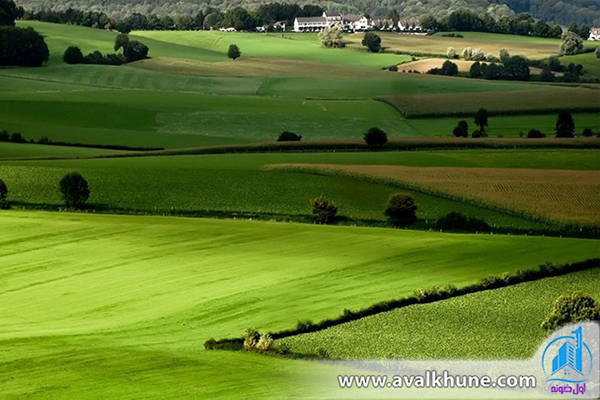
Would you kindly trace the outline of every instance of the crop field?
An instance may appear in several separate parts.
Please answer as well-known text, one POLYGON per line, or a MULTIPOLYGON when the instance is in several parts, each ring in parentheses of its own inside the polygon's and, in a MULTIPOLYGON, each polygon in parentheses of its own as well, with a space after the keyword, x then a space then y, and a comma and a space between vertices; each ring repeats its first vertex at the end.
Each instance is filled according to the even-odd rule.
POLYGON ((203 351, 202 343, 209 338, 236 335, 251 325, 261 330, 276 330, 293 326, 298 319, 319 319, 337 315, 345 308, 360 308, 379 301, 410 294, 417 287, 450 282, 460 286, 474 282, 485 275, 530 268, 548 260, 559 263, 598 256, 597 242, 588 240, 491 235, 454 235, 384 229, 317 226, 244 221, 120 216, 8 211, 0 215, 3 228, 0 232, 1 301, 0 328, 0 382, 2 396, 81 397, 125 396, 151 398, 180 395, 206 397, 306 395, 306 389, 293 383, 316 368, 314 364, 239 353, 203 351))
POLYGON ((502 91, 471 93, 404 94, 383 97, 383 99, 396 107, 407 117, 440 116, 447 116, 465 114, 472 114, 478 107, 485 108, 492 113, 508 115, 512 114, 550 110, 558 111, 562 109, 595 109, 596 115, 595 127, 600 128, 600 118, 597 112, 600 108, 597 100, 600 96, 600 90, 581 88, 545 88, 547 89, 516 91, 502 91))
POLYGON ((343 173, 349 176, 378 179, 384 182, 395 182, 414 189, 420 189, 426 192, 493 206, 505 210, 511 210, 523 215, 529 215, 535 218, 546 219, 570 223, 600 225, 600 200, 598 196, 600 189, 600 172, 594 171, 540 170, 488 168, 458 168, 386 166, 334 165, 290 165, 272 166, 286 170, 311 171, 327 173, 343 173))
POLYGON ((414 305, 367 317, 318 332, 294 336, 279 340, 278 344, 290 347, 291 351, 314 354, 320 349, 324 349, 333 357, 356 359, 400 358, 405 359, 421 358, 425 359, 514 358, 527 358, 533 354, 546 335, 540 326, 558 296, 580 290, 600 301, 600 270, 594 269, 493 290, 485 291, 427 304, 414 305))
MULTIPOLYGON (((560 44, 560 39, 538 38, 477 32, 455 32, 464 36, 463 38, 449 37, 444 37, 439 33, 432 36, 423 36, 401 35, 391 33, 381 32, 382 46, 388 51, 398 51, 433 54, 445 56, 447 47, 454 47, 459 54, 465 47, 480 48, 486 53, 491 53, 497 57, 501 49, 507 49, 511 55, 522 55, 534 59, 545 58, 557 54, 560 44)), ((354 46, 359 47, 364 34, 356 34, 349 37, 354 46)))

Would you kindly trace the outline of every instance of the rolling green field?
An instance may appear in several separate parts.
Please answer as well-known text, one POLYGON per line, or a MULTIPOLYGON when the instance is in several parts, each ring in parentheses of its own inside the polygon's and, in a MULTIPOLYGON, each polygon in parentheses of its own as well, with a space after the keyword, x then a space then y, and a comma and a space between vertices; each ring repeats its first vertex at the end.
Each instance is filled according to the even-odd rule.
POLYGON ((293 326, 299 318, 317 320, 339 314, 345 308, 360 308, 376 302, 409 294, 416 288, 438 283, 469 284, 488 274, 533 267, 548 260, 560 263, 598 256, 597 241, 587 240, 491 235, 458 235, 369 228, 332 227, 256 222, 7 211, 0 214, 0 261, 1 265, 0 312, 0 392, 1 396, 86 397, 212 397, 308 395, 309 388, 297 384, 319 368, 310 362, 278 359, 251 354, 203 351, 202 344, 207 338, 237 335, 250 324, 262 330, 276 330, 293 326))
MULTIPOLYGON (((212 211, 266 213, 278 215, 309 215, 309 200, 322 194, 338 203, 340 215, 355 219, 383 219, 382 211, 389 195, 400 190, 391 186, 381 185, 340 177, 317 176, 280 171, 265 171, 264 166, 281 163, 322 163, 427 166, 464 166, 561 169, 600 169, 596 150, 550 150, 470 151, 434 151, 367 153, 345 153, 235 154, 192 156, 172 156, 106 159, 3 162, 0 166, 0 178, 8 184, 10 201, 30 206, 50 205, 53 210, 62 205, 57 183, 65 173, 75 170, 83 174, 90 183, 91 191, 90 203, 101 209, 128 212, 135 210, 166 213, 173 211, 212 211)), ((531 228, 540 227, 540 224, 500 212, 415 192, 414 196, 419 206, 418 216, 424 220, 434 220, 451 211, 458 211, 485 219, 492 225, 531 228)))
POLYGON ((526 358, 532 356, 546 334, 540 326, 558 296, 581 290, 600 301, 600 270, 594 269, 517 285, 509 287, 481 292, 427 304, 414 305, 364 318, 314 333, 299 335, 279 340, 277 344, 287 347, 296 352, 315 354, 319 348, 328 352, 330 356, 349 359, 408 358, 455 359, 486 358, 526 358))
MULTIPOLYGON (((497 99, 513 99, 512 92, 532 111, 593 105, 596 90, 552 86, 535 83, 496 82, 411 74, 398 74, 380 69, 409 60, 409 56, 390 54, 371 54, 351 44, 347 49, 325 49, 320 47, 314 34, 265 35, 261 34, 211 32, 134 32, 132 39, 141 40, 149 46, 151 59, 125 66, 67 65, 61 62, 61 54, 68 45, 79 45, 85 53, 95 50, 111 53, 115 33, 88 28, 21 20, 19 26, 32 26, 45 36, 51 52, 50 64, 41 68, 0 68, 0 110, 0 128, 23 133, 28 138, 47 136, 56 141, 171 148, 272 140, 283 130, 295 130, 306 139, 360 138, 366 129, 378 125, 392 137, 448 136, 455 123, 440 119, 421 121, 403 119, 396 110, 372 99, 381 96, 392 96, 399 105, 412 113, 453 112, 464 113, 481 104, 495 109, 499 103, 506 113, 514 102, 497 99), (228 60, 225 53, 230 41, 235 41, 242 50, 242 58, 235 61, 228 60)), ((492 129, 492 135, 516 136, 532 128, 529 117, 502 117, 492 129)), ((385 39, 396 40, 418 46, 421 40, 443 41, 449 38, 429 37, 410 37, 386 34, 385 39)), ((576 117, 593 129, 600 130, 600 124, 595 115, 581 114, 576 117)), ((530 116, 541 124, 535 128, 550 131, 554 118, 548 116, 530 116)), ((548 40, 520 39, 513 43, 535 47, 548 45, 548 40)), ((503 45, 509 41, 502 34, 483 38, 503 45)), ((353 43, 355 34, 347 38, 353 43)))

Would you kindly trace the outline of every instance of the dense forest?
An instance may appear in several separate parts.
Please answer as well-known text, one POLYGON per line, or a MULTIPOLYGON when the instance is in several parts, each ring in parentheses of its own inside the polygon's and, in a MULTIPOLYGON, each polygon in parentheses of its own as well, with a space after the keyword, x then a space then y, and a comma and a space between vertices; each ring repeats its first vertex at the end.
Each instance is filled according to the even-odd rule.
MULTIPOLYGON (((513 16, 518 13, 529 12, 533 17, 568 26, 570 22, 584 23, 590 26, 600 26, 600 0, 333 0, 317 2, 320 6, 332 11, 347 13, 368 14, 374 17, 385 17, 391 9, 397 9, 402 17, 420 17, 427 15, 441 18, 462 7, 467 8, 477 13, 487 13, 497 19, 503 16, 513 16)), ((223 11, 240 5, 250 9, 256 8, 265 1, 257 0, 91 0, 18 0, 18 4, 26 9, 35 11, 44 10, 64 10, 71 7, 76 9, 105 12, 111 17, 117 20, 134 13, 139 13, 144 15, 171 16, 186 14, 194 15, 210 6, 223 11)), ((280 0, 282 2, 294 2, 303 5, 316 3, 312 1, 280 0)))

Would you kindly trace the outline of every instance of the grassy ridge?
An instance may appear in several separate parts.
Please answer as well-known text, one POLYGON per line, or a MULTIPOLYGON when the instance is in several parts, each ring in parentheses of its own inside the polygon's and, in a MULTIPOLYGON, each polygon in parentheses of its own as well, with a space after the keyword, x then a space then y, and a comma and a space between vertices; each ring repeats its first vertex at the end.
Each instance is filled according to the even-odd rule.
POLYGON ((545 336, 540 324, 552 308, 553 302, 559 295, 581 290, 600 300, 600 276, 598 268, 489 291, 481 292, 428 304, 415 305, 372 316, 314 333, 300 335, 283 339, 276 343, 289 347, 292 351, 313 354, 320 348, 326 350, 332 357, 368 359, 387 358, 525 358, 532 355, 545 336), (499 319, 507 322, 499 325, 499 319))
POLYGON ((0 216, 4 229, 0 232, 1 300, 3 311, 0 317, 0 343, 5 350, 0 355, 0 395, 43 395, 47 397, 95 397, 126 396, 151 398, 195 395, 199 397, 309 395, 307 389, 294 384, 315 365, 252 355, 202 351, 202 342, 211 337, 229 336, 253 325, 262 330, 278 330, 293 325, 297 319, 318 319, 337 314, 343 307, 360 308, 380 300, 410 294, 414 288, 451 280, 456 285, 468 284, 487 274, 532 267, 548 259, 560 263, 598 255, 596 241, 533 237, 450 235, 382 229, 347 228, 251 222, 16 212, 3 212, 0 216), (231 385, 240 379, 245 385, 231 385), (498 251, 508 256, 498 259, 498 251))

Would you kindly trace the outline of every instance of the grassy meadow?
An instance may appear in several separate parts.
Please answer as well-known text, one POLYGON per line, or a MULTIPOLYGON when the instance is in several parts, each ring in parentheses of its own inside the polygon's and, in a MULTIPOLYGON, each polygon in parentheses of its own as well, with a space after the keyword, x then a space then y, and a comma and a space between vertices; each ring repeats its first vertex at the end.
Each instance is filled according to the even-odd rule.
POLYGON ((532 356, 546 335, 540 325, 551 310, 555 299, 562 294, 579 290, 588 293, 599 302, 600 270, 594 269, 515 285, 510 287, 490 290, 427 304, 413 305, 353 321, 317 332, 294 336, 276 341, 279 345, 287 347, 296 352, 315 354, 319 348, 327 351, 331 357, 352 359, 379 358, 421 359, 524 358, 532 356), (499 324, 502 319, 505 323, 499 324))
MULTIPOLYGON (((120 66, 66 65, 60 60, 66 46, 78 45, 85 52, 112 52, 116 32, 21 20, 17 26, 31 26, 43 34, 50 48, 50 63, 40 68, 0 68, 0 128, 27 138, 96 145, 165 148, 163 155, 90 148, 0 142, 0 178, 7 186, 10 209, 0 212, 0 398, 214 398, 311 397, 316 393, 310 385, 327 367, 321 364, 243 352, 205 351, 202 344, 210 338, 239 337, 250 325, 264 332, 293 328, 299 320, 317 321, 408 295, 420 287, 471 284, 486 276, 535 268, 544 262, 567 263, 600 256, 598 240, 569 238, 564 224, 549 223, 518 208, 538 197, 564 212, 597 217, 597 178, 600 168, 597 149, 545 149, 451 150, 440 140, 436 150, 392 151, 265 152, 191 155, 192 147, 273 142, 282 130, 294 131, 307 140, 361 140, 366 130, 377 125, 393 138, 448 137, 461 118, 475 128, 471 114, 482 106, 499 115, 490 117, 488 135, 515 138, 535 127, 553 137, 557 108, 573 109, 577 134, 587 127, 600 132, 597 84, 574 85, 489 81, 392 72, 386 68, 412 60, 411 52, 443 54, 448 46, 477 47, 495 54, 502 48, 537 60, 557 53, 557 40, 469 33, 464 38, 418 37, 381 33, 386 54, 369 54, 360 44, 361 34, 346 35, 346 49, 321 49, 316 34, 276 34, 204 32, 132 32, 131 38, 148 44, 150 59, 120 66), (452 196, 420 187, 402 190, 394 183, 347 176, 299 173, 275 168, 279 164, 330 165, 336 168, 405 171, 403 177, 423 181, 433 172, 452 196), (409 229, 391 229, 382 212, 391 194, 400 191, 413 196, 418 207, 416 224, 409 229), (435 220, 453 211, 483 219, 493 227, 494 234, 447 234, 434 230, 435 220), (58 181, 73 170, 86 177, 92 194, 80 212, 66 212, 58 181), (339 226, 311 224, 310 199, 325 195, 339 207, 339 226), (524 176, 535 182, 513 189, 508 207, 498 207, 499 189, 524 176), (473 202, 455 194, 482 189, 495 201, 473 202), (243 56, 233 62, 225 55, 230 44, 238 44, 243 56), (477 177, 480 186, 458 186, 477 177), (531 234, 551 231, 552 237, 531 234)), ((582 288, 599 300, 597 269, 398 310, 319 332, 285 339, 294 351, 312 352, 320 348, 339 357, 526 357, 543 336, 538 322, 561 293, 582 288), (478 339, 469 348, 452 345, 466 328, 478 339), (498 342, 523 331, 524 341, 505 352, 498 342), (419 347, 410 336, 417 328, 425 332, 419 347), (498 327, 497 320, 513 313, 514 320, 498 327)), ((584 54, 561 60, 584 63, 593 76, 597 61, 584 54)))
MULTIPOLYGON (((151 59, 124 66, 68 65, 61 62, 62 51, 69 45, 79 45, 84 53, 93 51, 112 52, 115 33, 96 29, 22 20, 18 25, 34 27, 45 36, 51 55, 48 65, 41 68, 0 68, 0 89, 3 93, 0 103, 0 127, 35 139, 44 136, 56 141, 170 148, 274 140, 281 130, 295 130, 307 140, 358 138, 370 127, 379 126, 392 137, 449 136, 455 122, 440 118, 423 121, 406 119, 393 107, 373 99, 389 95, 390 102, 408 116, 437 114, 446 116, 473 112, 480 105, 506 114, 516 109, 532 113, 566 107, 570 108, 593 107, 597 89, 582 89, 516 82, 496 82, 388 72, 381 68, 411 60, 409 55, 371 54, 353 42, 360 37, 348 35, 349 46, 344 49, 324 49, 318 45, 316 34, 263 34, 208 32, 135 32, 130 36, 149 45, 151 59), (234 62, 226 58, 226 49, 233 41, 242 49, 242 57, 234 62)), ((536 128, 552 132, 555 116, 548 114, 523 117, 503 117, 495 123, 509 128, 493 128, 492 135, 516 136, 531 129, 530 117, 542 125, 536 128)), ((444 44, 446 38, 384 34, 383 41, 399 40, 398 46, 421 46, 422 39, 444 44)), ((597 116, 583 113, 575 117, 597 132, 600 128, 597 116)), ((554 40, 520 39, 513 41, 538 50, 554 40)), ((510 41, 504 35, 488 35, 483 39, 503 46, 510 41)), ((467 35, 462 41, 478 41, 477 35, 467 35)))
POLYGON ((298 380, 318 368, 310 362, 279 359, 256 355, 202 350, 202 343, 209 338, 237 335, 250 325, 262 330, 276 330, 293 326, 298 319, 319 319, 338 315, 345 308, 361 308, 372 303, 409 294, 416 288, 440 283, 469 284, 488 274, 531 268, 545 261, 568 262, 599 255, 596 241, 588 240, 491 235, 457 235, 384 229, 317 226, 246 221, 118 216, 13 211, 1 213, 0 256, 2 267, 0 330, 0 392, 3 396, 82 397, 128 396, 149 398, 170 397, 256 397, 308 395, 309 388, 297 385, 298 380))

